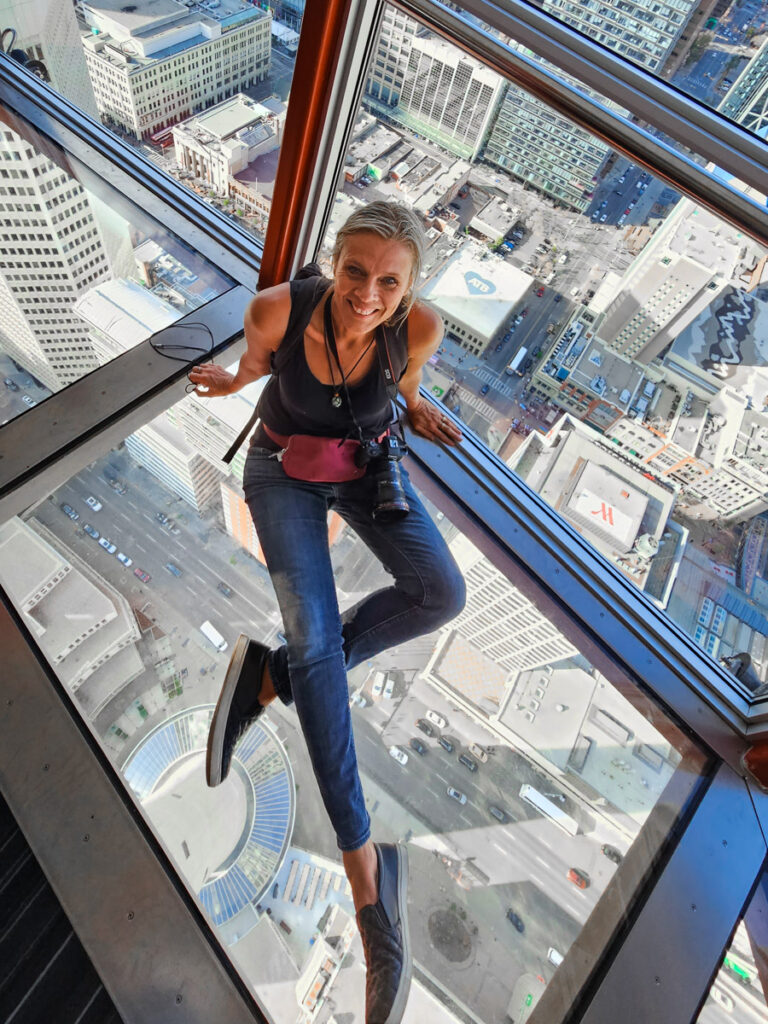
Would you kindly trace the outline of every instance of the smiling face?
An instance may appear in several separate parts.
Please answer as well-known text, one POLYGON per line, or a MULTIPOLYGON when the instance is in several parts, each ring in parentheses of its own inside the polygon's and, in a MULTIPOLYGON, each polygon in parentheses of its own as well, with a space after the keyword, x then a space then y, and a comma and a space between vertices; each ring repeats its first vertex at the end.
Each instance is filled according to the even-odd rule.
POLYGON ((413 272, 413 259, 409 246, 402 242, 384 239, 370 231, 351 234, 346 240, 334 269, 334 288, 332 308, 337 328, 347 333, 358 334, 366 333, 392 317, 410 286, 413 272))

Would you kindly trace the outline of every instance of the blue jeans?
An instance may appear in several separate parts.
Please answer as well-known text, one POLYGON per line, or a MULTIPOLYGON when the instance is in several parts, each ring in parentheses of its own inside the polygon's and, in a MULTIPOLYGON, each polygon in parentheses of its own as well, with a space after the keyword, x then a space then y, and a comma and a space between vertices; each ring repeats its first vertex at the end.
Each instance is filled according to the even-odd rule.
POLYGON ((346 671, 387 649, 436 629, 459 614, 465 603, 465 583, 447 546, 417 496, 401 463, 401 473, 411 512, 395 522, 380 522, 371 517, 374 497, 371 476, 336 484, 303 482, 288 477, 272 451, 251 446, 244 470, 244 491, 282 614, 286 643, 270 654, 270 670, 276 694, 283 702, 295 704, 323 801, 342 852, 360 848, 370 837, 370 822, 358 773, 350 713, 346 671), (393 577, 393 584, 369 595, 340 616, 330 556, 327 520, 329 508, 343 517, 393 577))

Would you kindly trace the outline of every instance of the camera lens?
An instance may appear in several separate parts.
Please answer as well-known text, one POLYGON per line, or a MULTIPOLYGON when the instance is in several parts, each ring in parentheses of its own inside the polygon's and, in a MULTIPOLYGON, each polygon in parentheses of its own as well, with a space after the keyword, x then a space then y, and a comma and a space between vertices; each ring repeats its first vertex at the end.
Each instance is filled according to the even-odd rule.
POLYGON ((373 518, 384 521, 391 521, 405 516, 410 510, 403 487, 398 462, 385 457, 381 459, 377 459, 373 465, 376 494, 373 510, 373 518))

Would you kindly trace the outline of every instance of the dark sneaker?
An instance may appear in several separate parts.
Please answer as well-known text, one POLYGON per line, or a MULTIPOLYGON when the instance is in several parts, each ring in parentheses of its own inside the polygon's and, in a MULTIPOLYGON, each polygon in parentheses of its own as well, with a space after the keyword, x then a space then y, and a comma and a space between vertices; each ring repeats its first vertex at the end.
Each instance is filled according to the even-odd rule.
POLYGON ((378 903, 364 907, 358 912, 357 921, 363 944, 367 968, 366 983, 366 1024, 399 1024, 404 1012, 410 987, 412 966, 408 934, 406 896, 407 892, 408 864, 406 847, 398 844, 376 843, 375 847, 378 861, 378 903))
POLYGON ((215 787, 227 777, 233 753, 238 741, 250 725, 260 716, 264 709, 258 701, 265 662, 270 652, 268 647, 241 634, 236 643, 226 673, 222 690, 213 715, 207 744, 206 775, 208 786, 215 787))

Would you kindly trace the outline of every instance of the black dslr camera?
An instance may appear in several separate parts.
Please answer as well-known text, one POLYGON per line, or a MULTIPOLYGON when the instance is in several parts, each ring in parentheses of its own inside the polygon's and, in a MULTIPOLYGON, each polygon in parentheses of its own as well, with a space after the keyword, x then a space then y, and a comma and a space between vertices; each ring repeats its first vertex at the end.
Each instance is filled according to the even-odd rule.
POLYGON ((392 520, 402 517, 410 511, 404 490, 398 463, 408 451, 395 435, 387 435, 382 442, 371 440, 362 442, 355 456, 356 465, 360 467, 368 466, 367 472, 373 476, 376 489, 373 511, 373 518, 384 520, 392 520))

